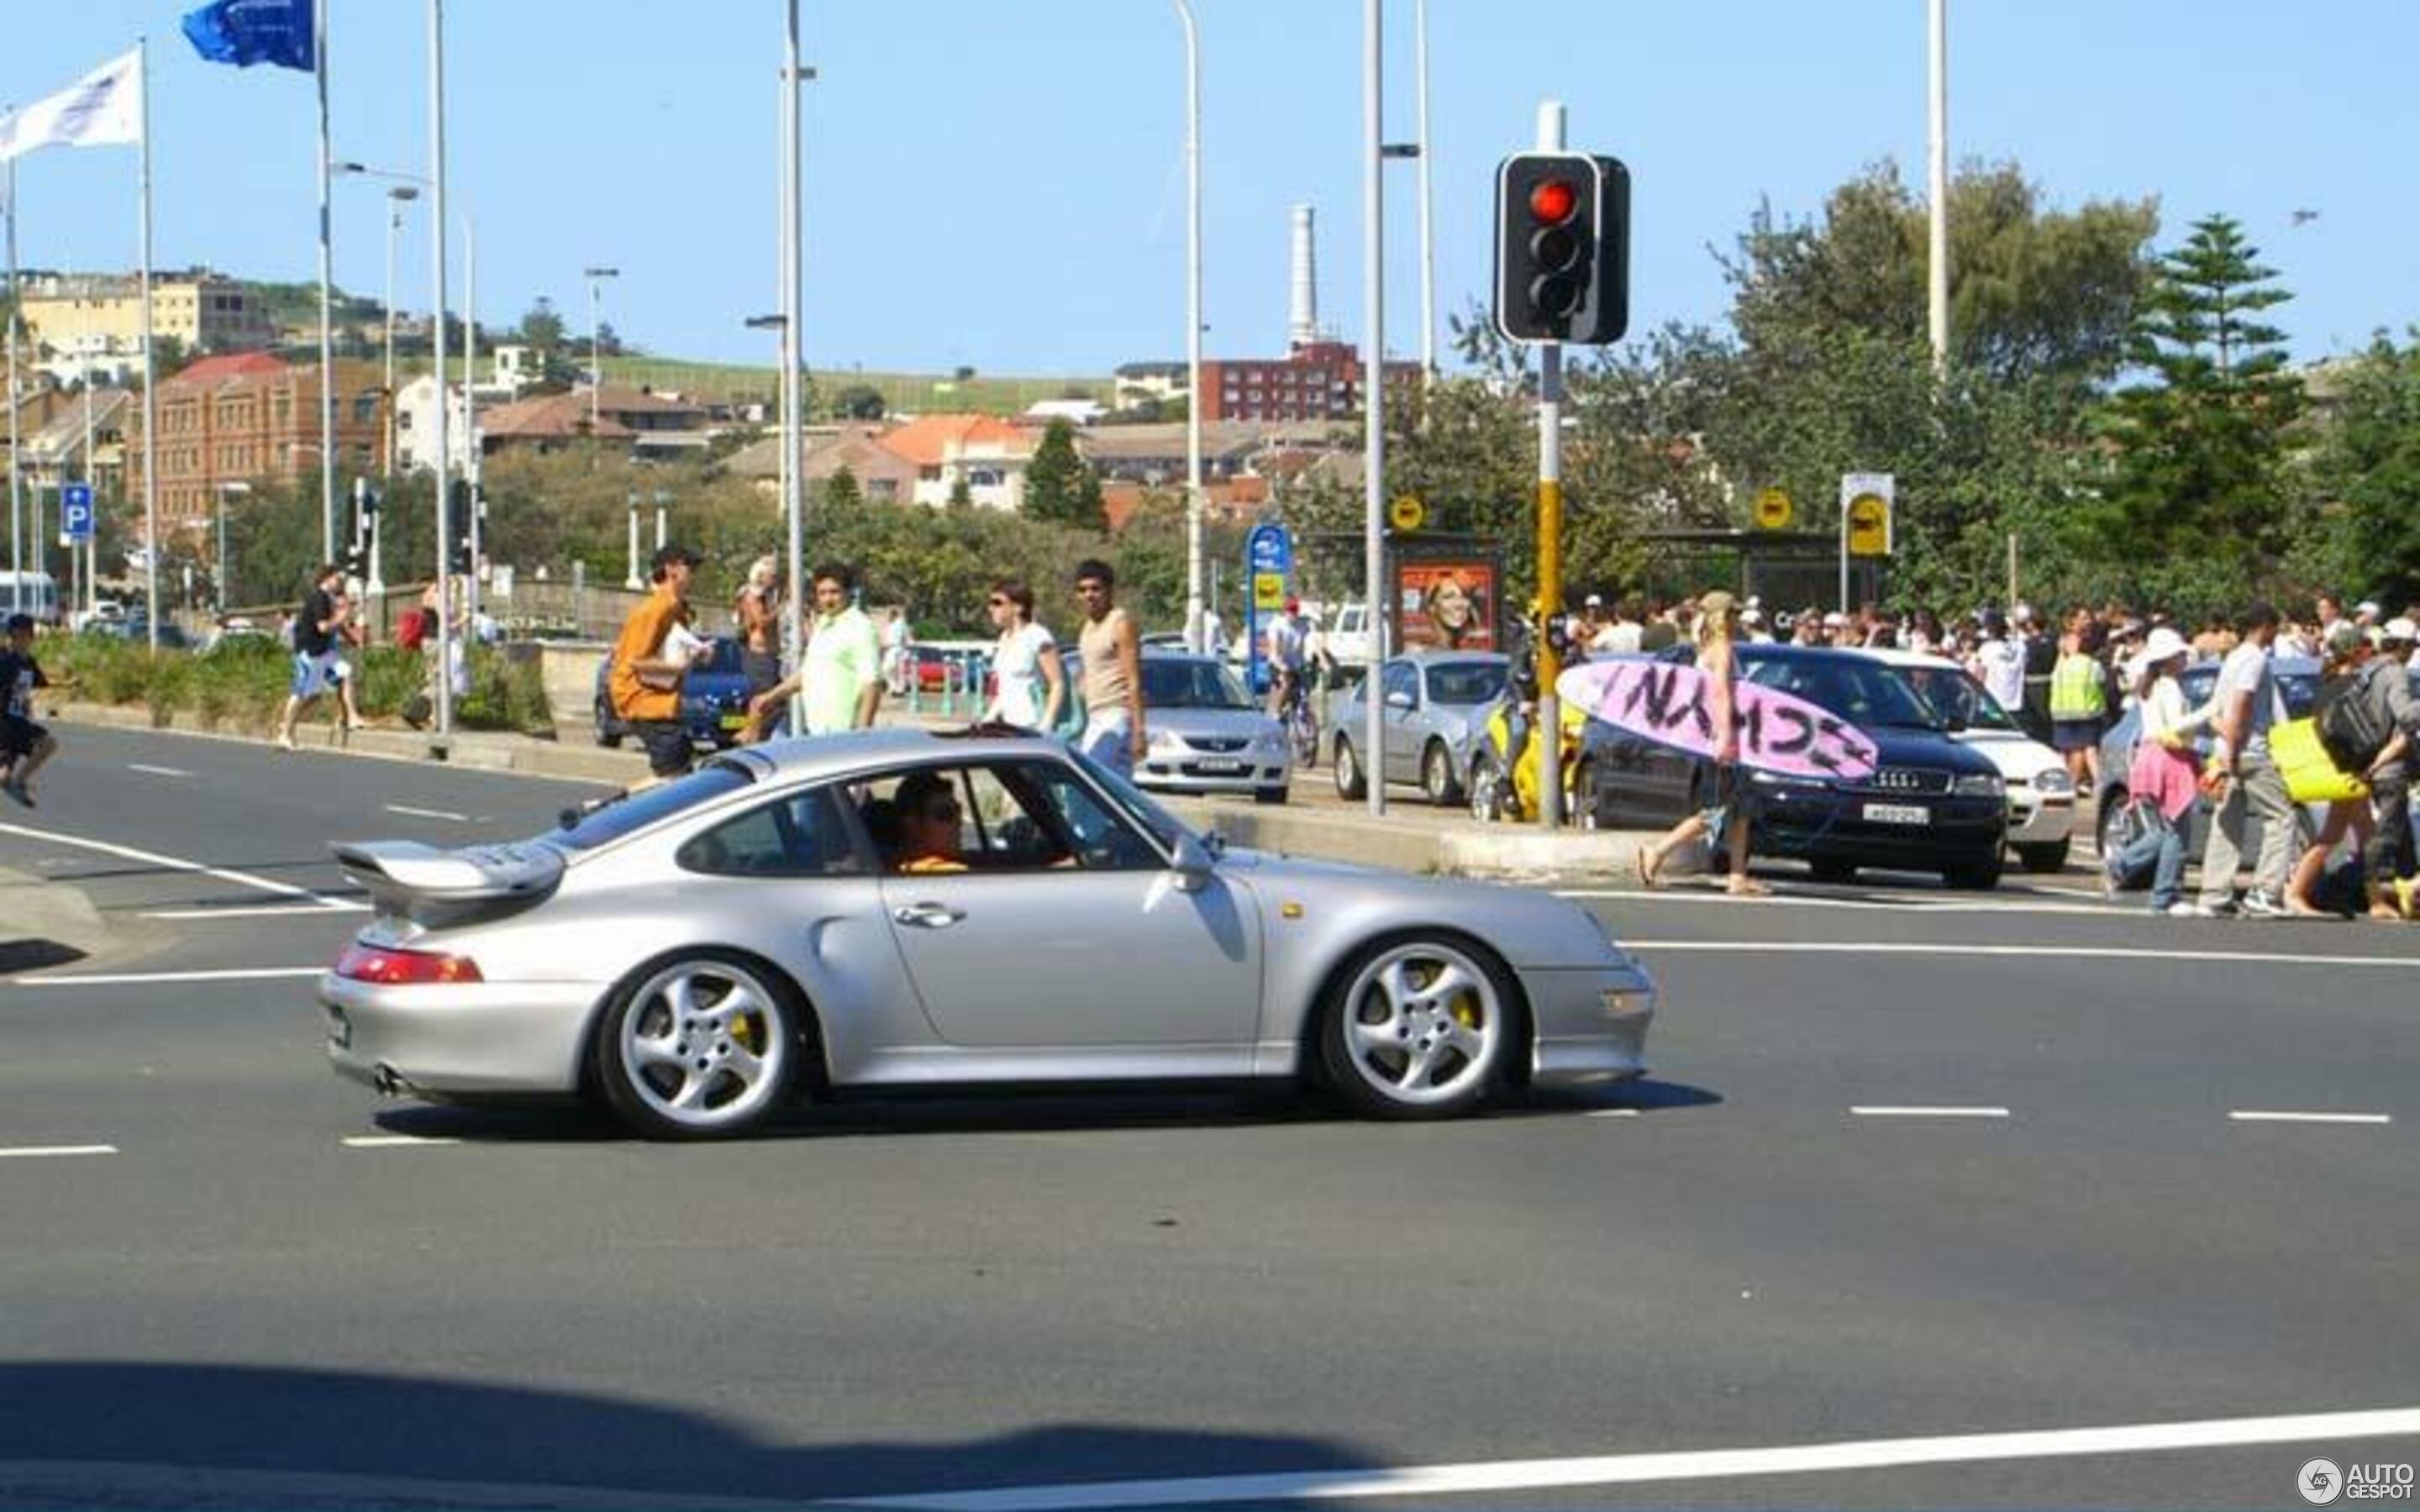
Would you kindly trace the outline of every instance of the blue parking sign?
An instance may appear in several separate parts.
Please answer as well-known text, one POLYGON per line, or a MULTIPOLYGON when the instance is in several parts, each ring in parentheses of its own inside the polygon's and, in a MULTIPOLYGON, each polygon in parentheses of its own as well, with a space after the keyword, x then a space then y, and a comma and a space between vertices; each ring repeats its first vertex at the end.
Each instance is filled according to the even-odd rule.
POLYGON ((92 486, 87 483, 70 483, 62 488, 62 532, 70 539, 79 542, 90 539, 94 532, 95 517, 92 486))

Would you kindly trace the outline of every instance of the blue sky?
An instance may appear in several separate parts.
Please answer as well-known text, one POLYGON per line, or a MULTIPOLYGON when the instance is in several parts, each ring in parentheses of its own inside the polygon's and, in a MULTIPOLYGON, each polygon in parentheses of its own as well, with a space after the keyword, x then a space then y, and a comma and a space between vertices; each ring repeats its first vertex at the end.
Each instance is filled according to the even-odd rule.
MULTIPOLYGON (((806 91, 807 358, 814 366, 1098 374, 1124 361, 1183 355, 1185 241, 1181 31, 1164 0, 804 0, 805 56, 822 74, 806 91)), ((2298 296, 2280 312, 2298 358, 2321 357, 2420 319, 2420 205, 2409 167, 2420 110, 2407 69, 2420 51, 2420 7, 2410 0, 2325 0, 2285 9, 2246 0, 1951 0, 1951 131, 1957 156, 2018 160, 2056 203, 2156 194, 2166 245, 2207 211, 2234 213, 2298 296)), ((1634 173, 1633 325, 1720 318, 1727 299, 1708 247, 1728 244, 1761 198, 1801 216, 1861 165, 1887 157, 1923 176, 1925 45, 1923 0, 1431 0, 1438 303, 1456 311, 1484 294, 1493 164, 1529 140, 1540 98, 1568 102, 1573 146, 1622 156, 1634 173)), ((779 0, 452 0, 447 8, 450 189, 478 224, 480 318, 507 322, 545 293, 584 332, 583 263, 617 264, 606 316, 630 341, 678 356, 763 361, 770 343, 740 321, 774 306, 779 0)), ((1208 354, 1272 355, 1285 341, 1288 206, 1319 208, 1323 316, 1357 339, 1361 322, 1359 6, 1349 0, 1202 0, 1208 354)), ((158 260, 296 281, 315 276, 314 111, 307 75, 203 64, 178 32, 178 3, 11 0, 0 48, 0 101, 35 100, 150 33, 158 260)), ((428 161, 424 0, 334 0, 334 110, 338 155, 420 172, 428 161)), ((132 151, 47 150, 20 161, 21 258, 27 266, 131 267, 136 251, 132 151)), ((1389 169, 1389 346, 1418 351, 1413 173, 1389 169)), ((338 181, 337 281, 378 294, 386 236, 377 190, 338 181)), ((1388 0, 1389 139, 1413 135, 1412 0, 1388 0)), ((426 308, 429 270, 425 224, 407 231, 398 303, 426 308)))

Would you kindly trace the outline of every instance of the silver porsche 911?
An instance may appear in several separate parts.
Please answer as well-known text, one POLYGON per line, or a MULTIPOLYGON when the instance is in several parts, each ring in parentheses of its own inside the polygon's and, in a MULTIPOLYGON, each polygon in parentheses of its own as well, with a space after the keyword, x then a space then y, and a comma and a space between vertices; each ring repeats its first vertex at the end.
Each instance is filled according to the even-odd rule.
POLYGON ((1523 1084, 1635 1077, 1656 995, 1647 973, 1584 909, 1544 893, 1277 858, 1199 837, 1124 781, 1047 739, 1017 733, 888 731, 736 750, 675 782, 566 813, 560 830, 524 842, 444 851, 409 841, 338 844, 340 865, 371 894, 376 914, 319 983, 334 1069, 381 1090, 436 1101, 572 1093, 596 1096, 641 1134, 674 1138, 727 1135, 754 1127, 786 1102, 828 1088, 1310 1076, 1381 1118, 1450 1116, 1523 1084))

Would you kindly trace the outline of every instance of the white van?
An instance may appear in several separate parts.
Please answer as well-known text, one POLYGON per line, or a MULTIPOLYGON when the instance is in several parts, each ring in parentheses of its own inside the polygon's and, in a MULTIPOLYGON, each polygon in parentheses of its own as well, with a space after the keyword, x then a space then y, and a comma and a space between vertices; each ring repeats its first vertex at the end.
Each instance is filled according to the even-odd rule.
POLYGON ((58 624, 60 607, 57 586, 50 574, 42 572, 12 572, 0 569, 0 614, 28 613, 39 624, 58 624))

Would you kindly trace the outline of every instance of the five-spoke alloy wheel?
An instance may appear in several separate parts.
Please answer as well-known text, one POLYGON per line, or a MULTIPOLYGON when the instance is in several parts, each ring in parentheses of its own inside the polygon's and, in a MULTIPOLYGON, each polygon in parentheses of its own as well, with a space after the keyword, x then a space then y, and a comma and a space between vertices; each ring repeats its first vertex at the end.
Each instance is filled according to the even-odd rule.
POLYGON ((1323 1057, 1331 1080, 1340 1093, 1364 1113, 1390 1119, 1439 1118, 1469 1111, 1494 1090, 1520 1036, 1512 1009, 1512 992, 1501 967, 1473 949, 1445 938, 1398 939, 1369 951, 1345 977, 1341 992, 1326 1007, 1322 1025, 1323 1057))
POLYGON ((602 1092, 615 1113, 641 1132, 659 1138, 710 1138, 740 1133, 753 1126, 783 1100, 798 1059, 799 1023, 790 997, 746 959, 720 952, 695 952, 665 962, 615 995, 601 1019, 598 1062, 602 1092))

